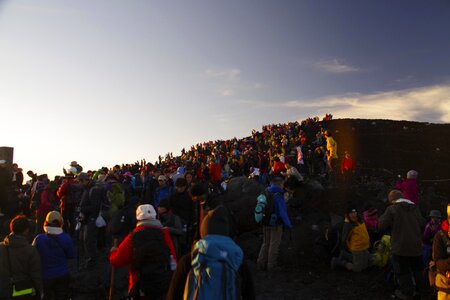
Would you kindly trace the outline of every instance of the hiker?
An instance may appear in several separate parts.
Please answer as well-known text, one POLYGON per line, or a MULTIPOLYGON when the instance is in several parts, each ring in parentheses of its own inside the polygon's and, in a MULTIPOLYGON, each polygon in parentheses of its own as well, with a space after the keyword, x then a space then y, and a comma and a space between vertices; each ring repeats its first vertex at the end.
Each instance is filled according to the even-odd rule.
POLYGON ((447 206, 447 219, 442 222, 440 231, 436 234, 433 240, 432 249, 432 258, 435 263, 437 274, 436 272, 435 285, 437 290, 438 300, 450 300, 450 285, 448 280, 450 273, 450 234, 449 229, 450 225, 450 202, 447 206))
POLYGON ((432 245, 434 237, 441 228, 441 221, 442 217, 439 210, 431 210, 429 215, 430 221, 427 223, 423 232, 422 243, 422 256, 424 264, 424 267, 428 267, 430 261, 432 257, 432 245))
POLYGON ((327 151, 326 154, 328 166, 328 171, 329 173, 333 172, 336 166, 335 162, 338 158, 337 149, 337 143, 332 136, 332 135, 329 131, 325 131, 326 143, 326 147, 327 151))
POLYGON ((422 276, 423 269, 422 252, 422 233, 425 226, 425 220, 422 216, 418 208, 412 201, 403 198, 402 192, 398 190, 393 190, 387 195, 390 205, 379 219, 379 231, 382 232, 390 228, 391 234, 392 261, 399 288, 395 292, 396 296, 402 299, 411 299, 416 293, 415 289, 420 293, 424 291, 424 284, 422 276))
POLYGON ((75 182, 74 175, 76 172, 76 167, 70 167, 62 183, 58 189, 56 194, 60 200, 60 208, 64 222, 63 228, 65 232, 70 233, 68 234, 73 235, 75 231, 76 222, 75 217, 75 211, 81 200, 83 190, 81 186, 75 182))
POLYGON ((136 218, 138 222, 136 227, 132 233, 128 234, 118 247, 112 247, 109 258, 110 262, 113 267, 117 267, 130 266, 129 271, 129 285, 128 290, 130 299, 148 299, 157 300, 164 299, 168 289, 173 271, 176 267, 176 253, 168 229, 163 227, 160 221, 156 219, 156 212, 152 205, 148 204, 138 206, 136 210, 136 218))
POLYGON ((43 298, 43 287, 40 258, 37 250, 29 244, 28 240, 30 233, 30 224, 25 215, 18 215, 12 219, 9 225, 10 229, 10 234, 0 244, 0 300, 21 299, 31 299, 34 295, 43 298), (20 294, 24 295, 20 297, 11 297, 20 294))
POLYGON ((351 184, 353 180, 353 176, 355 172, 356 168, 355 162, 353 160, 349 152, 345 151, 344 158, 342 159, 341 166, 341 173, 343 177, 343 183, 347 186, 351 184))
POLYGON ((288 162, 285 163, 286 172, 281 172, 281 176, 285 176, 286 181, 289 178, 293 178, 297 180, 299 183, 304 181, 302 176, 297 169, 297 168, 292 165, 288 162))
POLYGON ((342 231, 342 249, 339 257, 333 257, 331 261, 331 268, 333 269, 337 266, 345 267, 348 270, 355 272, 360 272, 368 267, 370 255, 368 251, 370 244, 370 240, 368 232, 365 225, 354 206, 351 206, 351 208, 347 210, 342 231))
POLYGON ((171 210, 169 199, 163 199, 158 206, 157 211, 158 218, 163 226, 168 228, 178 257, 180 256, 180 246, 185 240, 185 232, 183 229, 183 225, 180 217, 173 213, 172 208, 171 210))
POLYGON ((38 251, 40 255, 44 290, 44 299, 64 300, 70 298, 69 291, 70 274, 69 271, 68 260, 76 257, 75 250, 71 239, 69 235, 62 230, 63 220, 60 213, 56 211, 52 211, 47 214, 43 227, 45 233, 37 235, 33 241, 33 245, 38 251))
POLYGON ((89 269, 95 267, 97 260, 97 242, 98 228, 96 224, 96 221, 102 209, 102 202, 103 204, 106 198, 106 190, 100 185, 95 184, 88 175, 87 173, 82 172, 76 177, 84 189, 80 204, 80 213, 79 218, 82 225, 80 238, 84 252, 85 263, 86 263, 85 267, 89 269))
POLYGON ((287 213, 286 203, 285 203, 283 194, 284 192, 284 183, 283 179, 279 177, 275 177, 272 181, 271 185, 267 188, 267 192, 272 194, 274 198, 274 206, 273 215, 276 220, 273 220, 272 224, 266 225, 263 226, 263 243, 261 247, 257 261, 258 269, 270 271, 280 268, 277 267, 277 261, 279 248, 283 232, 283 226, 290 230, 293 227, 287 213))
POLYGON ((153 206, 157 208, 159 204, 159 203, 162 199, 169 198, 173 192, 173 188, 167 183, 167 177, 163 175, 159 175, 158 178, 158 183, 159 185, 155 190, 153 201, 153 206))
POLYGON ((394 188, 400 190, 403 194, 405 199, 407 199, 411 201, 417 205, 419 205, 419 194, 420 192, 418 182, 417 183, 418 172, 414 170, 411 170, 407 172, 407 179, 405 180, 400 176, 402 175, 398 175, 398 179, 396 183, 394 188))
POLYGON ((45 184, 43 189, 38 191, 40 192, 37 195, 38 199, 37 200, 39 204, 36 210, 36 233, 43 233, 43 225, 47 214, 51 211, 59 208, 59 200, 56 195, 56 182, 49 182, 45 184))
POLYGON ((245 261, 242 250, 239 247, 229 236, 229 217, 227 210, 224 206, 218 206, 216 209, 208 211, 201 225, 200 234, 201 239, 195 243, 191 253, 186 254, 179 260, 176 271, 173 276, 167 296, 166 300, 188 299, 236 299, 251 300, 255 299, 254 281, 248 266, 245 261), (197 297, 193 298, 193 294, 196 288, 196 281, 199 276, 201 279, 201 283, 198 288, 197 297), (205 277, 205 270, 201 266, 203 265, 211 270, 211 276, 205 277), (225 275, 227 280, 223 281, 225 275))

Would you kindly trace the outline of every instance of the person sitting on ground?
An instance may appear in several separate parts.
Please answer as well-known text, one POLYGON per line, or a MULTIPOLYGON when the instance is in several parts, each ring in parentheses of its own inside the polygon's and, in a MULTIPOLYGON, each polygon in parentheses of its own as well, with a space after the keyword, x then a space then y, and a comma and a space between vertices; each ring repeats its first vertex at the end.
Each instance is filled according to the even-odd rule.
POLYGON ((369 234, 364 223, 361 219, 356 209, 352 206, 353 208, 348 209, 345 218, 342 234, 342 249, 339 257, 333 257, 331 261, 331 268, 333 269, 337 266, 345 267, 348 270, 356 272, 360 272, 368 267, 370 255, 368 251, 370 244, 369 234))
POLYGON ((10 299, 13 294, 13 287, 11 282, 17 283, 16 294, 18 290, 19 283, 24 286, 20 289, 23 295, 31 299, 32 295, 39 295, 43 298, 43 287, 40 258, 38 252, 35 247, 31 246, 28 241, 30 233, 30 224, 25 215, 18 215, 11 220, 10 225, 10 233, 0 244, 0 299, 5 300, 10 299))
POLYGON ((432 243, 435 235, 441 228, 441 221, 442 217, 439 210, 431 210, 429 216, 430 220, 425 227, 423 234, 422 245, 422 256, 425 267, 428 267, 430 261, 432 256, 432 243))
POLYGON ((56 211, 52 211, 47 214, 43 227, 45 234, 41 234, 37 235, 33 242, 40 255, 42 267, 45 299, 49 299, 60 300, 69 299, 69 287, 70 275, 69 271, 68 260, 76 257, 75 249, 69 235, 62 230, 63 220, 60 213, 56 211))
POLYGON ((296 168, 288 162, 285 163, 286 172, 283 172, 280 174, 286 177, 286 179, 290 177, 294 178, 299 182, 303 182, 303 178, 302 176, 296 168))

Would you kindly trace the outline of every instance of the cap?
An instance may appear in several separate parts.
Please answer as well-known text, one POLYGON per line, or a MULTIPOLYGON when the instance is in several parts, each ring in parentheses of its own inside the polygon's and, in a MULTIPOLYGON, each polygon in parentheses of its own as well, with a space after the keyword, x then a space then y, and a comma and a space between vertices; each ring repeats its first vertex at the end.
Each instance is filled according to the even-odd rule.
POLYGON ((158 177, 158 181, 166 181, 167 180, 165 176, 163 175, 159 175, 158 177))
POLYGON ((139 221, 151 219, 156 219, 156 212, 153 206, 149 204, 145 204, 138 206, 138 208, 136 210, 136 219, 139 221))
POLYGON ((429 217, 442 218, 442 216, 439 210, 431 210, 429 216, 429 217))
POLYGON ((76 166, 79 164, 75 161, 72 161, 70 164, 70 166, 76 166))
POLYGON ((52 211, 47 214, 45 221, 48 225, 52 225, 61 226, 63 222, 63 219, 61 215, 58 211, 52 211))

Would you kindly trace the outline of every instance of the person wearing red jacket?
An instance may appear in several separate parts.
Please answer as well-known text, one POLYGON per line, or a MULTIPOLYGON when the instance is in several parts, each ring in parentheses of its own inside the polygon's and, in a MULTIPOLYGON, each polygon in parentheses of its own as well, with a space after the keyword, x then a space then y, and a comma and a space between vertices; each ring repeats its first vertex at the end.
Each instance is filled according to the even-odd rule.
POLYGON ((341 173, 343 177, 344 184, 350 184, 352 180, 353 174, 355 173, 356 167, 354 160, 351 158, 350 154, 346 151, 345 150, 345 155, 341 163, 341 173))
MULTIPOLYGON (((135 251, 137 241, 141 245, 147 243, 155 244, 150 241, 153 237, 162 238, 154 233, 161 233, 165 244, 169 250, 170 258, 170 269, 172 272, 176 267, 176 253, 174 245, 169 233, 169 229, 162 226, 159 220, 156 219, 156 212, 152 205, 148 204, 144 204, 139 206, 136 211, 136 218, 138 222, 136 227, 130 234, 129 233, 118 247, 112 247, 109 258, 110 264, 114 267, 121 267, 129 265, 129 294, 133 297, 132 293, 138 292, 138 299, 163 299, 170 283, 172 273, 170 272, 163 275, 163 277, 156 278, 152 281, 158 285, 159 293, 150 295, 144 289, 149 285, 145 284, 139 284, 139 278, 141 278, 139 270, 145 267, 135 261, 137 254, 135 251), (138 291, 135 290, 137 286, 138 291), (139 242, 137 239, 139 236, 139 242)), ((162 265, 169 263, 161 261, 162 265)))

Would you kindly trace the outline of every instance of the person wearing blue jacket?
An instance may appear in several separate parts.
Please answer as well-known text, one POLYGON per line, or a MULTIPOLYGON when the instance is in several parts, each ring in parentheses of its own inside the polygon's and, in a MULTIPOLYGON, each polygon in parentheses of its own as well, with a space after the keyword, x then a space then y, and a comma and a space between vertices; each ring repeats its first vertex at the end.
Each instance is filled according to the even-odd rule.
POLYGON ((284 183, 283 179, 279 177, 275 177, 266 191, 274 195, 274 211, 277 219, 269 225, 263 225, 263 241, 257 261, 258 269, 270 271, 277 269, 277 260, 283 232, 283 228, 292 229, 292 225, 287 212, 287 208, 284 199, 284 183))
POLYGON ((69 271, 68 260, 76 257, 75 249, 69 234, 63 232, 62 228, 63 224, 63 220, 60 213, 56 211, 52 211, 47 214, 43 228, 45 233, 37 235, 33 242, 33 246, 38 250, 40 256, 44 287, 44 299, 50 299, 61 300, 70 299, 69 290, 70 275, 69 271))

